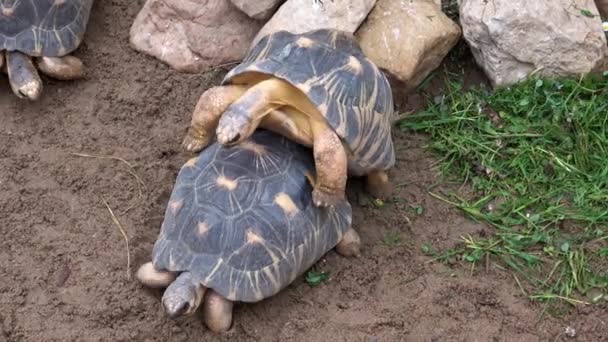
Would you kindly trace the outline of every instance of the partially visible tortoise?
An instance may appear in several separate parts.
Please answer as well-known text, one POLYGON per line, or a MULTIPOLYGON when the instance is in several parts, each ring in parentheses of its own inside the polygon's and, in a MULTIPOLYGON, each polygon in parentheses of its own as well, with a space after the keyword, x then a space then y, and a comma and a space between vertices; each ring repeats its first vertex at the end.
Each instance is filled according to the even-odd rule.
POLYGON ((59 80, 71 80, 81 78, 84 73, 83 64, 78 58, 68 55, 78 47, 82 40, 86 29, 93 0, 0 0, 0 65, 8 74, 11 87, 14 93, 21 98, 35 100, 40 97, 43 86, 36 67, 46 75, 59 80), (36 62, 35 67, 32 56, 36 62))
POLYGON ((192 115, 191 125, 183 143, 184 149, 194 152, 199 151, 209 144, 214 136, 223 144, 236 144, 245 139, 259 126, 279 133, 309 147, 313 147, 317 174, 313 195, 314 203, 319 206, 333 205, 344 198, 347 175, 367 176, 368 191, 375 197, 385 199, 392 190, 386 172, 395 164, 395 156, 391 132, 391 124, 394 107, 391 87, 384 73, 365 56, 352 34, 341 31, 323 29, 300 34, 281 31, 267 35, 252 47, 243 61, 226 75, 221 86, 211 88, 203 93, 192 115))
POLYGON ((171 318, 194 313, 202 302, 206 326, 216 332, 228 330, 231 326, 233 301, 256 302, 278 293, 335 246, 338 253, 347 256, 359 256, 360 241, 356 231, 351 228, 352 208, 346 199, 331 208, 319 208, 312 203, 312 189, 308 178, 315 172, 311 150, 286 138, 266 130, 259 130, 238 145, 230 147, 215 143, 185 164, 180 171, 166 210, 160 234, 153 248, 152 261, 141 266, 137 273, 138 280, 150 287, 167 287, 162 299, 165 310, 171 318))

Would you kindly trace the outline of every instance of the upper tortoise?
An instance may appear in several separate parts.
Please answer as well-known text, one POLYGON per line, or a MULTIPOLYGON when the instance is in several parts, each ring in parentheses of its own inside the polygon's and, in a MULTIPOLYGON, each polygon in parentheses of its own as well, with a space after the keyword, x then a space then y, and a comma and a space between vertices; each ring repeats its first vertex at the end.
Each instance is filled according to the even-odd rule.
POLYGON ((81 78, 84 73, 82 62, 78 58, 68 55, 78 47, 82 40, 85 32, 93 0, 0 0, 0 66, 8 74, 11 87, 14 93, 21 98, 35 100, 40 97, 42 90, 42 83, 36 68, 50 77, 62 80, 71 80, 81 78), (36 66, 31 58, 35 59, 36 66))
POLYGON ((160 234, 152 252, 152 262, 142 265, 137 273, 137 278, 149 287, 167 287, 161 300, 167 313, 172 317, 194 313, 202 302, 205 322, 210 329, 217 332, 226 330, 231 326, 233 301, 256 302, 275 294, 288 285, 333 247, 342 255, 355 256, 359 255, 360 239, 352 226, 352 208, 346 199, 331 208, 319 208, 312 203, 312 189, 307 176, 314 171, 313 155, 309 149, 278 134, 261 129, 237 146, 223 146, 216 142, 185 164, 180 171, 166 210, 160 234))
POLYGON ((259 126, 276 132, 313 149, 317 173, 313 193, 314 203, 319 206, 333 205, 343 199, 348 173, 357 176, 367 175, 367 190, 377 198, 387 198, 391 189, 386 171, 394 165, 395 157, 391 131, 391 121, 394 109, 391 87, 384 73, 365 56, 352 34, 336 30, 322 29, 299 34, 280 31, 266 36, 252 47, 242 62, 226 75, 221 86, 211 88, 203 93, 192 115, 192 121, 183 143, 185 150, 196 152, 208 145, 215 134, 221 144, 236 144, 246 138, 259 126))

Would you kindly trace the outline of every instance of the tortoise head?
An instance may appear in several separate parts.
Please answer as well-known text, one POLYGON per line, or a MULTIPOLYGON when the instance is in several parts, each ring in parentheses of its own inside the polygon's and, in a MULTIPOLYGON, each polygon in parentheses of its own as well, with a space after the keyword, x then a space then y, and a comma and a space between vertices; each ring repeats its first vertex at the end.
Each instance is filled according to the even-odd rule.
POLYGON ((172 283, 167 288, 163 295, 162 300, 163 305, 166 312, 170 318, 175 319, 181 316, 185 316, 193 314, 198 308, 202 300, 205 290, 198 281, 196 281, 190 272, 184 272, 172 283))

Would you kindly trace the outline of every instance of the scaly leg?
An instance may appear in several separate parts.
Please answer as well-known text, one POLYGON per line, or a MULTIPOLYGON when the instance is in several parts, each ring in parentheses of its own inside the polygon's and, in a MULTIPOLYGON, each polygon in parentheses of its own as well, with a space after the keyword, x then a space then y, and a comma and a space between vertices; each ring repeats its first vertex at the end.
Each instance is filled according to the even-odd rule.
POLYGON ((191 123, 187 134, 183 141, 182 146, 185 150, 192 152, 198 152, 210 144, 221 116, 229 105, 239 98, 245 90, 246 86, 227 85, 229 86, 218 86, 209 89, 202 94, 193 112, 191 123))
POLYGON ((69 55, 68 56, 58 57, 41 57, 36 59, 36 63, 39 70, 46 75, 55 79, 62 80, 75 80, 84 77, 84 66, 80 59, 69 55))
POLYGON ((15 51, 6 52, 6 61, 5 61, 10 84, 13 91, 19 98, 27 98, 34 101, 40 98, 43 86, 39 75, 31 59, 31 57, 20 52, 15 51))
POLYGON ((203 317, 205 323, 210 330, 216 333, 228 331, 232 324, 232 318, 233 302, 226 299, 209 288, 203 304, 203 317))
POLYGON ((313 145, 313 152, 315 161, 316 177, 315 184, 312 196, 314 204, 319 207, 333 206, 345 199, 345 191, 347 180, 347 155, 341 141, 333 129, 326 125, 315 123, 312 127, 314 140, 313 145))

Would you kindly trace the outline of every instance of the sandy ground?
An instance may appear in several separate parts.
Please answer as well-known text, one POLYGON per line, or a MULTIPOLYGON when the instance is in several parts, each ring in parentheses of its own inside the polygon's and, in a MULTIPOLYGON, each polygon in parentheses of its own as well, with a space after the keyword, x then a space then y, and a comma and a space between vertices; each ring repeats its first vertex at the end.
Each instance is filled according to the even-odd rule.
POLYGON ((46 78, 43 98, 35 104, 19 100, 12 94, 4 76, 0 76, 0 308, 0 341, 561 341, 598 341, 608 339, 606 316, 598 309, 582 307, 565 312, 558 318, 543 313, 543 305, 528 301, 511 276, 493 265, 472 272, 466 268, 433 263, 420 250, 425 242, 436 248, 455 246, 462 234, 488 234, 491 229, 467 220, 456 210, 430 196, 425 188, 437 182, 432 159, 422 148, 425 137, 395 132, 398 162, 391 175, 398 188, 395 202, 376 209, 360 197, 358 182, 351 184, 349 195, 355 207, 355 226, 364 240, 363 256, 356 260, 344 259, 332 251, 315 267, 330 273, 330 281, 312 288, 300 278, 277 296, 256 304, 236 306, 234 327, 226 334, 216 336, 205 329, 199 315, 175 321, 168 319, 160 307, 160 292, 144 289, 127 271, 127 256, 124 241, 103 202, 105 198, 130 237, 131 273, 149 258, 177 172, 188 156, 180 151, 180 143, 197 99, 204 90, 220 81, 225 69, 202 75, 179 74, 156 60, 133 51, 128 44, 129 26, 144 1, 108 0, 95 2, 85 41, 76 53, 88 67, 87 79, 76 82, 58 82, 46 78), (73 153, 119 157, 130 163, 146 187, 140 185, 123 161, 82 157, 73 153), (562 334, 568 325, 576 329, 577 338, 569 338, 562 334), (387 237, 399 237, 400 243, 393 247, 382 242, 387 237), (418 216, 410 206, 424 206, 424 213, 418 216))

